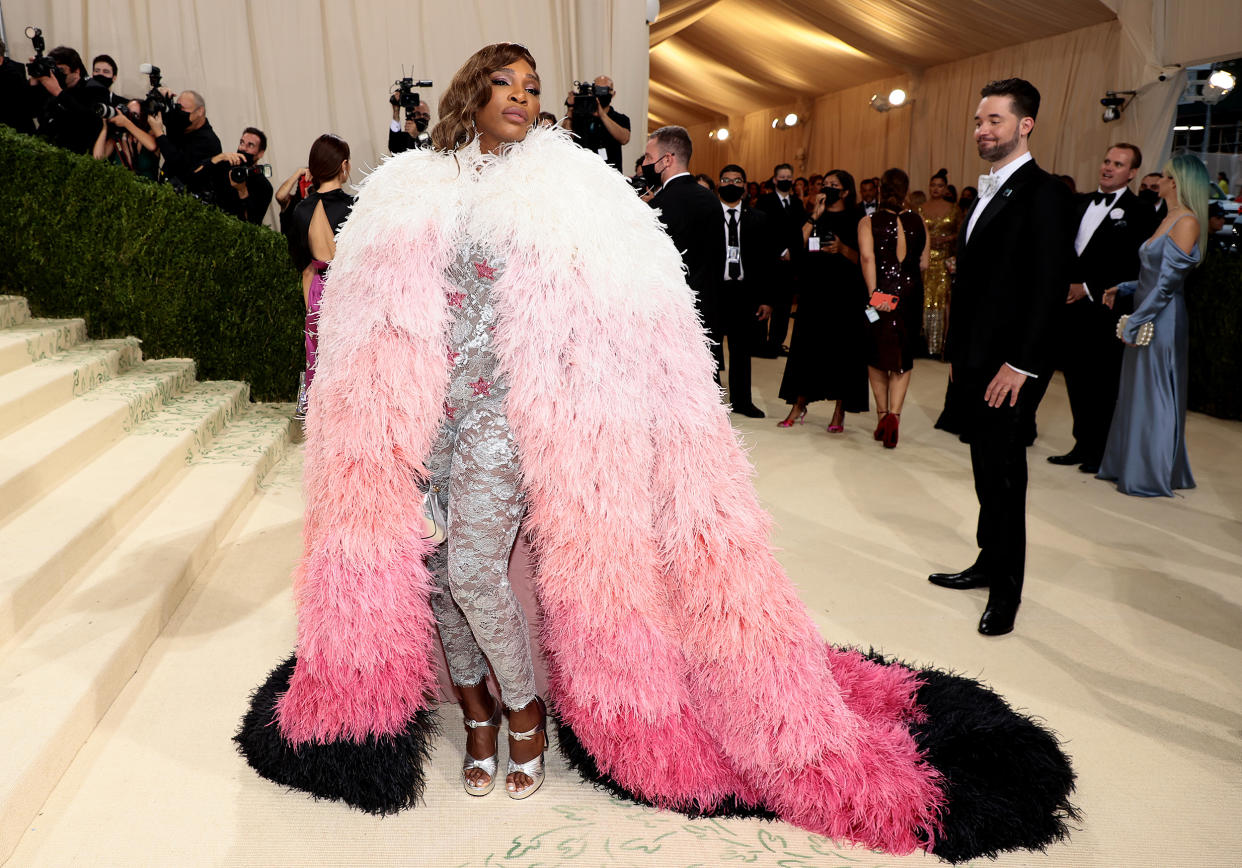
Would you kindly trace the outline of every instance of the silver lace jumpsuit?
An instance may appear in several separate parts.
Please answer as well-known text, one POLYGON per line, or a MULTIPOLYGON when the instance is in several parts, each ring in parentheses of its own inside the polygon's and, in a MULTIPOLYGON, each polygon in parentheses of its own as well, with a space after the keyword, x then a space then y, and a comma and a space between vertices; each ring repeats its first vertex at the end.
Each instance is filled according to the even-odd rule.
POLYGON ((463 686, 478 685, 486 676, 490 662, 508 709, 523 709, 536 695, 529 631, 524 612, 507 578, 507 565, 524 510, 516 446, 503 409, 508 388, 501 378, 491 336, 496 319, 490 290, 503 271, 503 262, 471 244, 460 249, 447 277, 454 288, 448 302, 455 315, 448 351, 452 367, 444 421, 428 462, 433 492, 448 513, 447 541, 430 556, 429 564, 441 592, 431 598, 453 683, 463 686))

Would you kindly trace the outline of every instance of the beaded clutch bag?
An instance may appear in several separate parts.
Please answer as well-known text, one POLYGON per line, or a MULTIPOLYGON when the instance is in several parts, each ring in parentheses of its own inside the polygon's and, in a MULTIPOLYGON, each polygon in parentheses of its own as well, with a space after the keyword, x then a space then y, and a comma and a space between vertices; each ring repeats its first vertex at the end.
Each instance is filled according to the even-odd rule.
MULTIPOLYGON (((1139 326, 1135 339, 1133 343, 1138 346, 1146 346, 1150 344, 1154 333, 1154 325, 1151 320, 1139 326)), ((1124 331, 1130 315, 1126 314, 1119 318, 1116 329, 1116 334, 1119 339, 1124 339, 1124 331)))

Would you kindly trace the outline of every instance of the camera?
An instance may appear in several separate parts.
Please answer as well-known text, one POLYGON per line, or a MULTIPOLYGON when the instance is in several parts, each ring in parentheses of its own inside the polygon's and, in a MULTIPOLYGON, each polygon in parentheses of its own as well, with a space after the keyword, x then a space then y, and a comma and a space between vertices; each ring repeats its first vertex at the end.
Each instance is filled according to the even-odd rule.
POLYGON ((575 92, 572 113, 572 117, 589 117, 594 115, 597 102, 605 108, 610 100, 612 91, 609 87, 586 82, 574 81, 575 92))
POLYGON ((271 173, 270 165, 264 164, 251 164, 247 155, 247 162, 240 165, 230 167, 229 172, 229 178, 234 183, 245 183, 249 178, 266 177, 270 177, 271 173))
POLYGON ((30 78, 37 78, 55 76, 57 72, 57 64, 53 59, 44 55, 45 41, 40 28, 28 25, 25 29, 25 34, 31 41, 36 54, 34 60, 26 64, 27 73, 30 78))
POLYGON ((407 119, 411 116, 413 111, 420 105, 419 93, 415 92, 415 88, 430 88, 434 83, 430 80, 416 80, 411 77, 405 77, 394 83, 395 90, 390 97, 390 103, 395 106, 399 106, 405 111, 407 119))
POLYGON ((158 114, 164 116, 166 123, 172 115, 185 115, 184 121, 188 124, 188 117, 175 100, 161 93, 160 88, 162 79, 160 68, 148 63, 143 63, 139 68, 139 72, 148 76, 150 89, 143 100, 143 112, 148 116, 158 114))

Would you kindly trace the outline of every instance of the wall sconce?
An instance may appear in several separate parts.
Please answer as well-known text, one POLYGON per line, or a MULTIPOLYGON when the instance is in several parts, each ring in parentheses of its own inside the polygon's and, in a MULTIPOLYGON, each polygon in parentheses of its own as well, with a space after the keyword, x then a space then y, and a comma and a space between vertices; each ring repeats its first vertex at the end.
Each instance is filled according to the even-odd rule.
POLYGON ((1124 110, 1136 95, 1136 91, 1107 91, 1105 97, 1099 101, 1104 108, 1101 119, 1106 123, 1119 120, 1124 110))
POLYGON ((899 88, 895 88, 886 95, 874 94, 871 98, 869 103, 872 108, 878 112, 887 112, 894 108, 898 108, 908 103, 908 95, 905 90, 899 88))

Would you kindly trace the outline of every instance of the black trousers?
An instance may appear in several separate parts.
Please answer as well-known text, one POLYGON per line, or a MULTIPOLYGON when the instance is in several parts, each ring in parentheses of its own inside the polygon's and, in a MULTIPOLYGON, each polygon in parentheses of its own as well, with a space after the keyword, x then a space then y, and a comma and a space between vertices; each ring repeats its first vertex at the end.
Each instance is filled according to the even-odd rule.
POLYGON ((735 407, 752 406, 751 389, 751 355, 763 340, 763 327, 767 324, 756 322, 757 304, 745 281, 727 281, 722 282, 717 304, 718 324, 714 338, 719 341, 727 337, 729 359, 728 370, 728 391, 730 403, 735 407))
POLYGON ((1000 408, 991 408, 982 399, 996 371, 970 371, 960 373, 956 382, 967 425, 975 490, 980 507, 977 528, 977 543, 981 551, 977 562, 988 576, 1014 578, 1019 593, 1023 583, 1026 547, 1026 502, 1028 475, 1026 447, 1043 389, 1029 388, 1035 381, 1028 378, 1020 391, 1016 406, 1010 407, 1007 399, 1000 408))
POLYGON ((1099 303, 1084 299, 1066 307, 1063 313, 1063 333, 1064 338, 1062 364, 1073 421, 1074 450, 1085 462, 1098 463, 1102 458, 1117 397, 1124 349, 1124 344, 1116 338, 1115 331, 1118 314, 1099 303))
POLYGON ((770 355, 778 353, 787 336, 792 304, 796 289, 796 268, 794 262, 781 260, 777 262, 770 288, 772 313, 766 325, 767 337, 763 351, 770 355))

